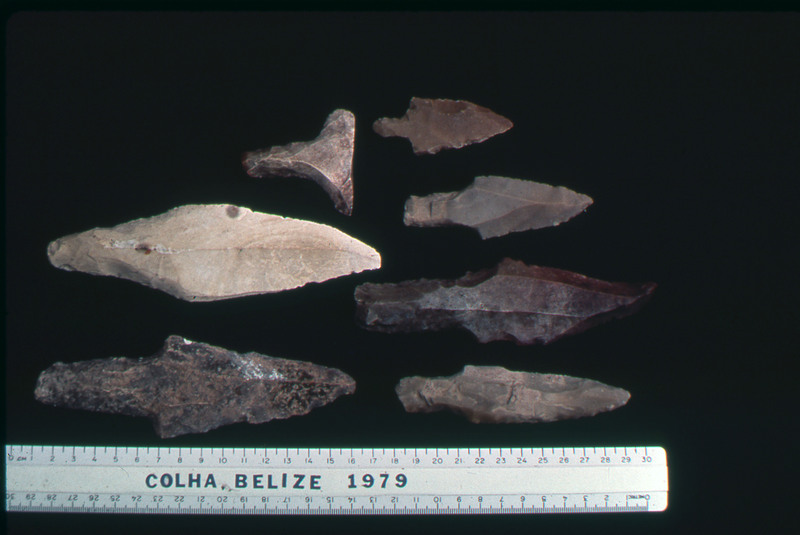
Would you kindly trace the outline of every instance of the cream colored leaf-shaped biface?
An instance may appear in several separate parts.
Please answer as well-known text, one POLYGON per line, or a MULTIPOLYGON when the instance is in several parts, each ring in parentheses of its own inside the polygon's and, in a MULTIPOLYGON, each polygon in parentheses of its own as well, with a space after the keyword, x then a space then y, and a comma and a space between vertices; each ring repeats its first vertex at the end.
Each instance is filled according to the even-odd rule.
POLYGON ((247 208, 221 205, 189 205, 178 207, 158 216, 136 220, 110 228, 98 228, 61 238, 48 245, 50 263, 59 268, 132 280, 189 301, 211 301, 264 293, 277 292, 381 267, 380 255, 371 247, 330 226, 253 211, 247 208))

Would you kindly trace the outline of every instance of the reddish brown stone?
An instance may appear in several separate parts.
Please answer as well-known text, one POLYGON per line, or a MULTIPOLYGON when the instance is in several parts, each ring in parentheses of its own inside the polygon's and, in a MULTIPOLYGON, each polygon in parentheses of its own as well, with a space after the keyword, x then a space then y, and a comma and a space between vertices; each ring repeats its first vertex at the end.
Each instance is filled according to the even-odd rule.
POLYGON ((420 280, 389 284, 364 284, 356 288, 357 318, 366 329, 384 332, 406 332, 436 330, 457 327, 469 330, 482 342, 510 340, 522 345, 550 343, 563 337, 581 332, 600 323, 632 314, 648 301, 656 287, 654 283, 633 284, 608 282, 553 268, 526 265, 522 262, 506 259, 494 268, 471 273, 454 280, 420 280))

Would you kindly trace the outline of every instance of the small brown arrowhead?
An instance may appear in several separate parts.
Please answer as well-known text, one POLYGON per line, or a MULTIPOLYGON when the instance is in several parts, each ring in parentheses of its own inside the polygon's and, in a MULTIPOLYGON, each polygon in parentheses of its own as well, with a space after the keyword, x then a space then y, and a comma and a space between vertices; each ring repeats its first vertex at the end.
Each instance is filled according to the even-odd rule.
POLYGON ((405 115, 398 119, 382 118, 374 122, 373 130, 383 137, 400 136, 410 140, 415 154, 434 154, 445 148, 457 149, 470 144, 479 143, 510 129, 514 125, 510 120, 486 108, 467 101, 440 99, 428 99, 413 97, 405 115))

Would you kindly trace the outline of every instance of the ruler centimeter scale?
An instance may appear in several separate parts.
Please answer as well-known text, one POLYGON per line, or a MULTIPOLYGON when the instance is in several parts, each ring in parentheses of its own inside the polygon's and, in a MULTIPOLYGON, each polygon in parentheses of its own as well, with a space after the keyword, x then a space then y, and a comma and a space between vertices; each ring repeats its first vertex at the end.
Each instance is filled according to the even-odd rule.
POLYGON ((666 510, 668 485, 666 453, 662 447, 480 448, 199 448, 6 445, 6 511, 35 512, 211 514, 439 514, 643 512, 666 510))

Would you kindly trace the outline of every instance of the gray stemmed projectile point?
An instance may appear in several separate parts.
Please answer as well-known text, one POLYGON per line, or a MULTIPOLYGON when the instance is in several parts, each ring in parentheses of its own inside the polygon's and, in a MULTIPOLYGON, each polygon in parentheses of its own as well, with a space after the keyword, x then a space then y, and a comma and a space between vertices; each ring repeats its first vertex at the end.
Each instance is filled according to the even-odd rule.
POLYGON ((464 190, 446 193, 435 193, 424 197, 410 196, 405 205, 404 223, 408 226, 430 227, 460 225, 476 228, 483 239, 506 235, 510 233, 559 225, 584 211, 592 202, 591 198, 568 189, 531 181, 495 176, 479 176, 464 190))
POLYGON ((401 379, 395 391, 407 412, 430 412, 448 410, 465 415, 472 423, 526 423, 547 422, 591 416, 618 408, 626 404, 631 396, 627 391, 592 380, 560 375, 511 371, 497 366, 467 366, 460 373, 447 377, 410 377, 401 379))

